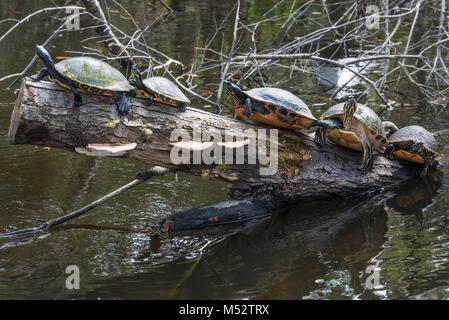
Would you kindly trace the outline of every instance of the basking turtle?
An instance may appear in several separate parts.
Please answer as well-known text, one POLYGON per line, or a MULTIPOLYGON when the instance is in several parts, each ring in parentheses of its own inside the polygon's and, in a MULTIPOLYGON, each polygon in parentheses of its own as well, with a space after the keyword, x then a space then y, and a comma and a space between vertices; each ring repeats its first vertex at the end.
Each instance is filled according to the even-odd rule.
POLYGON ((314 124, 320 126, 316 131, 316 139, 318 143, 322 145, 326 143, 326 137, 337 144, 364 153, 361 168, 362 173, 365 174, 373 167, 373 151, 383 152, 383 147, 387 146, 387 139, 385 135, 384 125, 381 120, 373 110, 363 104, 357 103, 353 98, 347 102, 338 104, 327 110, 314 124))
POLYGON ((388 141, 388 145, 384 152, 386 156, 391 159, 400 159, 411 162, 422 164, 424 165, 423 171, 424 175, 428 175, 430 171, 438 166, 439 162, 435 159, 440 156, 439 151, 439 146, 433 134, 422 127, 417 125, 412 125, 400 129, 389 137, 388 141))
POLYGON ((130 80, 130 84, 134 86, 137 90, 137 93, 149 99, 150 99, 150 106, 154 101, 168 105, 177 107, 179 111, 184 112, 186 111, 186 104, 190 103, 190 100, 185 95, 173 82, 166 78, 158 76, 148 78, 143 80, 141 74, 134 65, 131 69, 134 79, 130 80))
POLYGON ((224 81, 224 86, 228 93, 233 97, 236 107, 235 112, 239 119, 250 120, 270 125, 276 127, 290 129, 307 129, 311 127, 315 120, 316 120, 307 106, 300 98, 285 90, 277 88, 255 88, 248 91, 243 91, 237 86, 227 81, 224 81))
POLYGON ((130 109, 129 102, 125 94, 132 94, 134 89, 122 73, 108 64, 92 57, 77 57, 69 58, 55 64, 47 51, 44 47, 37 45, 36 52, 46 65, 39 73, 31 77, 32 81, 41 81, 45 76, 49 76, 50 80, 64 87, 72 90, 74 94, 74 100, 73 107, 77 108, 82 105, 82 98, 78 90, 98 94, 115 96, 118 109, 121 114, 127 114, 130 109))

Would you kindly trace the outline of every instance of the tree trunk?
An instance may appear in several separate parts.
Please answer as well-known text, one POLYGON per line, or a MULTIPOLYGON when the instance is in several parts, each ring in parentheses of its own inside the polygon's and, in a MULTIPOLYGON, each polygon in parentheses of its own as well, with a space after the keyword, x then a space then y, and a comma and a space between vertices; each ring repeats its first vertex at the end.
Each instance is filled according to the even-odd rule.
MULTIPOLYGON (((33 83, 28 79, 24 79, 13 111, 9 132, 10 142, 14 144, 30 144, 57 147, 86 154, 124 157, 150 165, 157 165, 202 176, 206 179, 220 180, 229 183, 231 199, 274 200, 314 200, 351 197, 375 191, 390 184, 413 177, 416 173, 416 168, 391 161, 380 155, 375 155, 373 171, 363 176, 359 170, 362 154, 331 145, 320 148, 313 142, 313 135, 292 131, 278 130, 278 143, 270 143, 269 149, 274 150, 278 148, 278 171, 272 175, 261 175, 259 171, 267 166, 259 163, 249 165, 247 156, 249 145, 239 147, 245 149, 245 164, 174 164, 169 157, 173 146, 170 137, 173 129, 183 129, 190 133, 195 131, 203 133, 212 132, 223 137, 231 131, 237 135, 248 129, 270 129, 261 125, 251 124, 191 108, 183 113, 172 107, 156 104, 149 106, 147 100, 130 98, 132 104, 131 111, 127 116, 119 116, 113 97, 95 95, 82 93, 84 104, 80 109, 72 110, 73 95, 70 91, 50 82, 33 83), (112 145, 119 145, 121 149, 112 145)), ((216 154, 238 148, 238 143, 228 143, 226 148, 216 149, 219 144, 215 142, 194 144, 180 143, 175 146, 210 152, 215 149, 216 154)), ((190 160, 192 155, 189 150, 190 160)))

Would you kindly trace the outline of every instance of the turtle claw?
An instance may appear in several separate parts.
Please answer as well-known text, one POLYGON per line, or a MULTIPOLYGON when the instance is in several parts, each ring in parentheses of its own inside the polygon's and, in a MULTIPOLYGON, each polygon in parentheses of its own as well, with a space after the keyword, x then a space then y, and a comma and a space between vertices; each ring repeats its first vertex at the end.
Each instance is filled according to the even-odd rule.
POLYGON ((130 110, 129 106, 124 106, 126 107, 118 107, 118 110, 121 115, 126 115, 128 114, 130 110))
POLYGON ((75 100, 73 104, 73 108, 75 109, 79 109, 81 107, 82 103, 83 102, 76 99, 75 100))
POLYGON ((178 106, 178 110, 181 112, 185 112, 187 110, 185 104, 181 103, 183 104, 179 104, 178 106))

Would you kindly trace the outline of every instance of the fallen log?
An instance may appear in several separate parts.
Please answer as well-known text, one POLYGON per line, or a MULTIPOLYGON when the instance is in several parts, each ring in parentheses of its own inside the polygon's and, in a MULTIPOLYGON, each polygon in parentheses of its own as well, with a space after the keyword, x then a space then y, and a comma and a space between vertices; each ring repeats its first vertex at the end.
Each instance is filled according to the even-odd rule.
POLYGON ((201 206, 173 213, 162 219, 157 224, 154 229, 157 232, 176 232, 222 225, 233 223, 243 223, 250 220, 263 218, 272 215, 272 213, 280 208, 288 205, 288 202, 277 203, 274 201, 260 201, 238 200, 230 200, 214 204, 201 206))
MULTIPOLYGON (((261 168, 266 167, 260 163, 251 164, 250 157, 244 159, 244 164, 196 164, 174 163, 171 158, 173 148, 189 151, 189 162, 195 157, 192 150, 213 151, 217 145, 226 146, 222 149, 224 160, 226 150, 243 148, 247 156, 250 146, 245 137, 233 142, 212 141, 206 142, 185 142, 170 137, 175 129, 205 134, 210 133, 224 137, 231 133, 241 134, 249 130, 270 129, 266 126, 247 123, 193 108, 181 113, 175 108, 154 104, 148 107, 146 100, 131 98, 131 112, 126 116, 119 116, 113 97, 83 94, 84 105, 80 109, 72 110, 73 94, 53 83, 43 81, 36 83, 24 78, 12 114, 9 132, 9 141, 14 144, 30 144, 62 148, 84 154, 125 157, 149 165, 156 165, 200 175, 206 179, 220 180, 229 183, 230 199, 273 200, 314 200, 346 198, 362 195, 410 178, 416 175, 416 169, 387 159, 381 155, 375 155, 373 170, 365 176, 360 173, 361 154, 332 145, 321 148, 314 143, 312 135, 288 130, 278 130, 278 142, 267 145, 273 150, 277 147, 277 171, 271 175, 261 175, 261 168)), ((235 161, 236 151, 233 155, 235 161)))

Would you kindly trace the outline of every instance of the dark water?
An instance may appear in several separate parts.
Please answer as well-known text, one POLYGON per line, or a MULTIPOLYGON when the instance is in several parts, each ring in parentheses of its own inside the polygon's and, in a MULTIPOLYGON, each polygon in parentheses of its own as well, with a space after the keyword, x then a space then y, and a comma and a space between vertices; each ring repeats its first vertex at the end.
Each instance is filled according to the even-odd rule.
MULTIPOLYGON (((307 299, 440 299, 449 297, 448 185, 447 169, 443 169, 432 181, 413 180, 372 198, 356 200, 301 204, 266 219, 239 226, 185 233, 158 240, 151 240, 147 234, 137 232, 171 212, 207 203, 219 202, 228 198, 225 184, 206 182, 198 177, 180 174, 176 183, 173 175, 154 179, 113 199, 72 222, 36 236, 0 240, 0 298, 103 298, 128 298, 151 299, 156 298, 307 299), (80 268, 81 286, 80 290, 66 290, 66 268, 70 264, 80 268), (369 275, 365 271, 368 266, 380 267, 379 287, 367 290, 365 283, 369 275)), ((56 217, 76 209, 128 182, 142 169, 141 165, 121 159, 93 158, 55 149, 7 144, 7 133, 15 95, 2 89, 0 102, 0 233, 39 225, 41 221, 56 217)), ((122 1, 122 5, 142 24, 154 22, 154 26, 147 36, 152 46, 180 60, 187 66, 198 60, 200 54, 194 47, 203 47, 214 31, 215 21, 221 22, 234 6, 232 1, 167 1, 176 11, 165 23, 155 19, 165 9, 156 1, 122 1)), ((0 77, 22 70, 32 56, 34 45, 43 41, 61 23, 55 18, 42 16, 33 19, 1 43, 0 77)), ((449 127, 449 113, 444 107, 430 107, 418 101, 414 106, 395 110, 387 116, 402 126, 417 122, 432 131, 449 127)), ((309 105, 326 102, 331 92, 320 94, 326 89, 311 77, 303 75, 283 84, 302 97, 309 105)), ((27 13, 52 5, 52 1, 11 1, 0 1, 0 18, 22 18, 27 13)), ((70 33, 56 38, 50 47, 53 55, 68 55, 65 50, 81 50, 80 40, 94 35, 85 30, 82 34, 70 33)), ((273 3, 253 0, 249 2, 242 1, 242 19, 245 23, 258 22, 273 3)), ((259 47, 269 47, 282 40, 274 36, 276 24, 261 27, 258 43, 259 47)), ((198 81, 199 87, 207 89, 218 83, 216 70, 204 74, 198 81)), ((123 29, 129 28, 129 20, 122 19, 112 10, 112 20, 123 29)), ((286 75, 282 71, 273 70, 267 75, 274 84, 286 75)), ((405 82, 400 85, 405 96, 414 97, 417 93, 405 82)), ((226 26, 224 36, 227 49, 231 34, 232 18, 226 26)), ((273 14, 288 12, 292 3, 286 0, 273 14)), ((5 22, 0 25, 1 35, 12 22, 5 22)), ((226 114, 231 114, 230 101, 225 98, 226 114)), ((203 101, 193 98, 194 105, 204 105, 203 101)), ((312 107, 314 115, 319 115, 322 109, 312 107)), ((101 47, 92 41, 83 44, 101 47)), ((322 72, 335 73, 339 70, 329 69, 322 72)), ((447 137, 438 140, 446 146, 447 137)), ((10 81, 4 81, 0 87, 5 88, 10 81)), ((308 31, 298 26, 298 33, 308 31)), ((42 65, 34 65, 33 73, 42 65)))

